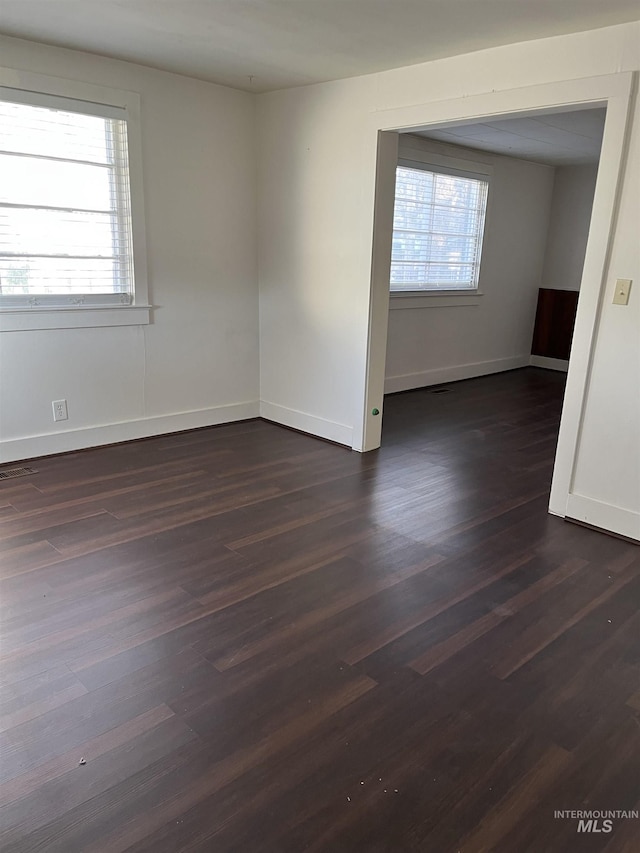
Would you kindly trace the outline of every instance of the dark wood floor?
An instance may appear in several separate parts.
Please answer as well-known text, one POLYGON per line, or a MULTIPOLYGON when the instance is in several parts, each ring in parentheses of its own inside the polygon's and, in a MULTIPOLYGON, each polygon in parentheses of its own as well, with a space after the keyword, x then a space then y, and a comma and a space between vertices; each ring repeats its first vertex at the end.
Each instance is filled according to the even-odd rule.
POLYGON ((639 809, 640 796, 640 548, 549 516, 546 509, 563 386, 560 374, 530 369, 456 384, 446 394, 425 390, 395 396, 386 401, 383 450, 363 456, 263 422, 248 422, 37 461, 37 475, 0 484, 2 552, 1 850, 82 853, 207 851, 217 853, 481 853, 551 853, 640 851, 640 820, 616 820, 611 833, 578 833, 576 819, 554 819, 554 809, 639 809))

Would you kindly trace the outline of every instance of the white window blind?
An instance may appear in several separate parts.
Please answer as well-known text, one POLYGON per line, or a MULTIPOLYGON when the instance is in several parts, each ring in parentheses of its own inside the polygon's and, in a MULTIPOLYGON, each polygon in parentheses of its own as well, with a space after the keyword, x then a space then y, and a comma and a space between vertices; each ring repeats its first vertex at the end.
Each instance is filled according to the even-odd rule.
POLYGON ((26 92, 11 94, 7 89, 0 91, 0 304, 7 306, 45 306, 130 304, 134 292, 126 114, 124 109, 26 92))
POLYGON ((408 292, 426 290, 477 290, 489 180, 450 173, 398 165, 396 173, 396 183, 390 288, 392 292, 408 292))

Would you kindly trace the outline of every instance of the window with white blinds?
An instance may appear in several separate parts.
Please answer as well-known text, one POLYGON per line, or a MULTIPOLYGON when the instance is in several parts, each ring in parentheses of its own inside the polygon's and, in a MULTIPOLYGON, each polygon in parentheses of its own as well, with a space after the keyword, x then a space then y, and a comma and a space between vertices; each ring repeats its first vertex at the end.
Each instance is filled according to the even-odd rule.
POLYGON ((451 170, 443 171, 399 165, 396 172, 396 182, 390 287, 392 292, 477 290, 478 284, 484 226, 488 192, 488 179, 480 177, 470 177, 455 173, 451 170))
POLYGON ((0 92, 0 304, 6 307, 119 305, 132 303, 134 287, 126 111, 122 108, 3 88, 0 92))

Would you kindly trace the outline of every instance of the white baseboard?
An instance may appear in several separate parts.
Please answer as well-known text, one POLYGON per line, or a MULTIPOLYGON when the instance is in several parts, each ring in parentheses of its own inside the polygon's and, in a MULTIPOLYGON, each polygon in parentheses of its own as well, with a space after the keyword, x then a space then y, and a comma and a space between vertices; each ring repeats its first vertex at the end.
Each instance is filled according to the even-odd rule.
POLYGON ((621 535, 640 542, 640 513, 613 505, 607 504, 582 495, 571 494, 568 496, 565 517, 586 523, 595 527, 621 535))
POLYGON ((120 423, 89 427, 48 434, 5 440, 0 445, 0 463, 23 460, 148 437, 259 417, 259 401, 247 402, 173 414, 139 419, 120 423))
POLYGON ((349 426, 328 420, 286 407, 266 401, 260 401, 260 416, 267 420, 336 442, 352 448, 353 428, 349 426))
POLYGON ((568 373, 569 361, 567 360, 558 359, 535 355, 531 355, 529 361, 529 365, 568 373))
POLYGON ((522 355, 513 357, 453 366, 396 376, 388 376, 385 380, 384 393, 391 393, 466 379, 514 369, 529 365, 530 355, 522 355))

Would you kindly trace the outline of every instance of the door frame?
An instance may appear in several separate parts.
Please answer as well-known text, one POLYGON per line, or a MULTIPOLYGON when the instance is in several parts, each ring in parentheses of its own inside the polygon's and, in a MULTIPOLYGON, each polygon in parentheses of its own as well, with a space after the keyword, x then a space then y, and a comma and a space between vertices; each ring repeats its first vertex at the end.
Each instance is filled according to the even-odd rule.
POLYGON ((361 432, 353 446, 366 452, 380 446, 383 417, 372 412, 383 410, 384 382, 389 304, 389 276, 398 133, 413 132, 436 126, 451 126, 490 119, 499 119, 604 106, 607 110, 569 367, 554 467, 549 512, 564 517, 571 514, 573 480, 605 287, 627 141, 630 109, 635 79, 634 72, 620 73, 544 84, 380 111, 370 117, 370 132, 377 138, 370 295, 365 387, 361 432))

